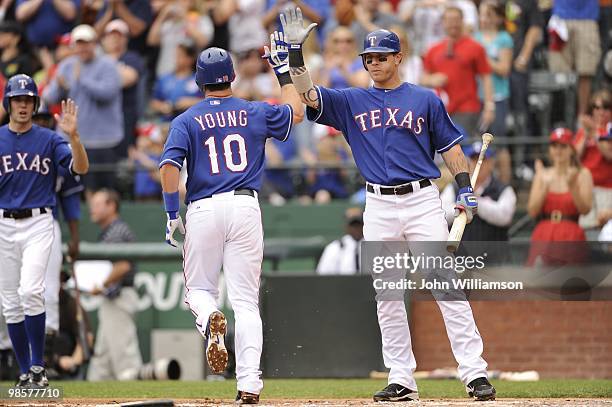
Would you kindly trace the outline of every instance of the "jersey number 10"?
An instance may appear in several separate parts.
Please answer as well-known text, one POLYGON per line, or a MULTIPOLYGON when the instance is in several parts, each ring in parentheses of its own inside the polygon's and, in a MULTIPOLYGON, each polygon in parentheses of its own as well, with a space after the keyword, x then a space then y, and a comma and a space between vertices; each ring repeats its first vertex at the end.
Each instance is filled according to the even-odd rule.
MULTIPOLYGON (((223 153, 225 160, 225 164, 228 170, 232 172, 243 172, 247 165, 247 153, 244 139, 240 134, 234 133, 226 136, 223 141, 223 153), (238 147, 239 162, 235 164, 232 149, 232 143, 237 143, 238 147)), ((217 150, 214 136, 210 136, 204 143, 207 148, 208 148, 211 167, 211 171, 214 175, 220 173, 217 150)))

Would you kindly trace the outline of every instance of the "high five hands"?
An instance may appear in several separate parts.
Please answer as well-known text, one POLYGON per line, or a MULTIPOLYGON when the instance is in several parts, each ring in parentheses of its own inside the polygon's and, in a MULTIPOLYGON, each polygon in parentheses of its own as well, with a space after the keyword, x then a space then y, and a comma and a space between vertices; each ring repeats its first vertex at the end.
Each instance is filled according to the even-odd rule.
POLYGON ((312 23, 305 29, 301 10, 299 7, 296 9, 290 9, 287 14, 283 13, 280 13, 280 19, 284 34, 285 34, 285 39, 289 45, 290 48, 300 48, 307 38, 310 33, 317 25, 316 23, 312 23))

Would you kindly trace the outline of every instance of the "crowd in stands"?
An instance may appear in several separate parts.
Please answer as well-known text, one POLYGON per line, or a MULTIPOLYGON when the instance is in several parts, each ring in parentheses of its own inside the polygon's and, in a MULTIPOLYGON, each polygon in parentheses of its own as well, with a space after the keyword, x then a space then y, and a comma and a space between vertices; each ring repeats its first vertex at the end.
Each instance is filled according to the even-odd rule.
MULTIPOLYGON (((79 130, 93 167, 85 181, 88 195, 101 188, 117 188, 123 197, 152 201, 161 198, 157 165, 170 120, 203 98, 193 79, 197 53, 211 45, 231 50, 238 75, 232 86, 236 97, 277 102, 280 91, 262 54, 271 31, 280 28, 279 13, 291 7, 300 6, 305 19, 320 25, 304 46, 305 59, 315 83, 332 88, 370 87, 370 79, 359 56, 365 34, 377 28, 388 28, 399 34, 404 55, 401 68, 402 80, 432 88, 444 102, 453 122, 463 130, 468 145, 484 131, 492 131, 501 142, 497 148, 494 173, 499 182, 509 184, 521 178, 541 184, 544 165, 533 157, 545 157, 529 143, 504 143, 504 137, 546 137, 555 126, 569 130, 576 162, 591 172, 594 207, 602 208, 604 214, 591 212, 580 221, 586 229, 601 225, 609 214, 611 180, 609 142, 599 141, 610 118, 610 88, 612 81, 612 2, 608 0, 284 0, 3 0, 0 4, 0 74, 2 81, 16 73, 32 74, 40 85, 44 112, 56 113, 60 99, 71 97, 79 106, 79 130), (533 112, 529 86, 532 74, 543 71, 575 77, 575 101, 559 94, 551 99, 552 122, 544 124, 533 112), (574 114, 561 114, 567 104, 575 104, 574 114), (128 167, 130 176, 121 176, 119 169, 128 167)), ((363 202, 362 181, 351 168, 352 158, 341 133, 307 121, 295 127, 288 142, 268 141, 266 181, 261 196, 278 206, 290 199, 319 203, 348 198, 363 202)), ((6 123, 6 112, 0 111, 0 118, 6 123)))

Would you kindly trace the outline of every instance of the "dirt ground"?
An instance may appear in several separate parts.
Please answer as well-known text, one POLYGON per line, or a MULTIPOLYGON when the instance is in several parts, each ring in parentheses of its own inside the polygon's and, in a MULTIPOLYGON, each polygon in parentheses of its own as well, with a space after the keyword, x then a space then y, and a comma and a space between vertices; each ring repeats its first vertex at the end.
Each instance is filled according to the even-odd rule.
MULTIPOLYGON (((584 406, 593 407, 597 406, 612 407, 612 399, 568 399, 552 398, 544 399, 540 398, 528 399, 506 399, 502 398, 492 402, 476 403, 467 399, 423 399, 418 402, 392 403, 375 403, 367 399, 337 400, 307 400, 284 399, 263 400, 258 406, 263 407, 269 406, 276 407, 314 407, 318 406, 329 407, 343 407, 352 406, 371 407, 392 406, 476 406, 507 407, 542 406, 584 406)), ((125 400, 103 399, 66 399, 61 401, 37 401, 17 402, 0 400, 0 406, 28 406, 39 407, 48 406, 52 407, 117 406, 167 407, 173 405, 169 403, 155 403, 155 400, 147 400, 143 404, 134 399, 125 400)), ((189 407, 212 406, 217 407, 230 406, 235 407, 234 403, 229 400, 199 399, 176 399, 172 401, 176 407, 189 407)))

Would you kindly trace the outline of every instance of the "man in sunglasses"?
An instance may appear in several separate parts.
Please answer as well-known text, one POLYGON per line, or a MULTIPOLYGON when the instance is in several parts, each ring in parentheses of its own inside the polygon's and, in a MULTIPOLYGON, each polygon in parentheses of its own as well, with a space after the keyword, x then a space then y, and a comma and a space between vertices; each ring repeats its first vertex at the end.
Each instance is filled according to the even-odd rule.
MULTIPOLYGON (((374 84, 371 88, 330 89, 313 85, 310 75, 304 64, 301 46, 316 24, 304 28, 301 11, 297 8, 279 16, 289 47, 290 76, 307 109, 308 119, 333 127, 342 132, 350 145, 356 164, 366 181, 366 209, 364 215, 364 240, 369 241, 396 241, 416 245, 420 242, 446 242, 449 234, 438 190, 431 180, 440 177, 440 172, 433 160, 435 152, 439 152, 459 185, 454 216, 465 211, 469 223, 477 209, 477 201, 471 185, 467 161, 458 143, 464 138, 451 121, 441 101, 432 91, 400 81, 399 68, 403 56, 398 36, 389 30, 375 30, 365 37, 362 61, 374 84)), ((400 401, 419 400, 413 373, 417 366, 412 349, 403 292, 397 289, 400 299, 377 295, 377 313, 382 336, 382 348, 385 365, 390 369, 388 386, 374 395, 374 401, 400 401)), ((486 363, 482 357, 483 343, 475 323, 469 303, 464 299, 438 302, 443 315, 454 355, 459 365, 459 375, 469 394, 479 401, 495 399, 495 390, 487 380, 486 363)))

